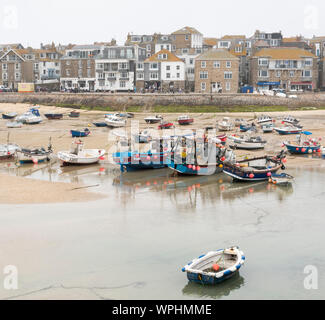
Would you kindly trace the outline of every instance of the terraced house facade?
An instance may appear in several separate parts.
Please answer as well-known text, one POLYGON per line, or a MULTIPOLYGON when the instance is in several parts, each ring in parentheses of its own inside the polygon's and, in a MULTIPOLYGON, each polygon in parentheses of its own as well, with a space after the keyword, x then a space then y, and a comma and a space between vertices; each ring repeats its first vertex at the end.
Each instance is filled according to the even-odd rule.
POLYGON ((251 84, 255 87, 261 89, 268 89, 279 88, 291 91, 303 91, 315 89, 317 88, 318 76, 318 64, 317 58, 312 52, 297 48, 275 48, 271 49, 262 49, 251 58, 251 84))
POLYGON ((240 59, 224 49, 212 49, 200 55, 196 60, 195 71, 195 92, 200 93, 237 93, 239 89, 239 67, 240 59))

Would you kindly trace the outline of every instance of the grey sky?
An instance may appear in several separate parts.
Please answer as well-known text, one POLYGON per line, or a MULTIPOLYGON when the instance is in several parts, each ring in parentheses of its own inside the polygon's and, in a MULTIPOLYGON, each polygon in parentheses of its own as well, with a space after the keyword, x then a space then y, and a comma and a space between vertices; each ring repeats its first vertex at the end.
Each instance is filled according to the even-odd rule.
POLYGON ((0 11, 0 43, 12 43, 19 42, 26 46, 28 45, 38 47, 41 42, 46 43, 53 41, 63 44, 70 43, 82 44, 97 41, 108 41, 115 37, 120 45, 124 43, 127 33, 141 34, 158 32, 165 33, 170 33, 187 25, 195 27, 207 37, 218 37, 225 34, 245 34, 250 37, 256 29, 267 31, 282 31, 286 37, 301 34, 311 37, 313 35, 325 35, 325 0, 297 0, 293 1, 275 0, 267 2, 256 0, 239 1, 235 0, 222 1, 218 0, 172 0, 154 1, 132 0, 94 0, 90 1, 76 0, 1 0, 0 11))

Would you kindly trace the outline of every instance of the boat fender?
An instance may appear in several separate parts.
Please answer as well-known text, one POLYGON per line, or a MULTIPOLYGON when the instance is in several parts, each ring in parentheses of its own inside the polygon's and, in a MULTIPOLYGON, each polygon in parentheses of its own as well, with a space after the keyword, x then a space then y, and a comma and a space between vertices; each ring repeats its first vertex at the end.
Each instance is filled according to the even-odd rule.
POLYGON ((281 170, 285 170, 287 168, 283 165, 282 164, 281 170))
POLYGON ((214 264, 213 267, 212 267, 215 272, 219 272, 220 268, 221 267, 217 264, 214 264))

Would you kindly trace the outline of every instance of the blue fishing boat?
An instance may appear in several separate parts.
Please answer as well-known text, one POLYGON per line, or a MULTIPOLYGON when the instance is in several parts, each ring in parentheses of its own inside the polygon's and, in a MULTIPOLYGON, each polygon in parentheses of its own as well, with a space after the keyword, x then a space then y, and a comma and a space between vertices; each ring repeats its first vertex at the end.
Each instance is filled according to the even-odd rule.
POLYGON ((280 169, 285 170, 286 156, 284 151, 281 151, 278 155, 273 157, 271 156, 258 157, 250 159, 246 159, 241 161, 236 161, 234 154, 225 161, 223 165, 224 165, 223 172, 228 175, 232 177, 235 181, 251 182, 260 181, 268 181, 272 174, 278 172, 280 169))
POLYGON ((294 154, 306 154, 321 153, 322 151, 322 147, 320 143, 320 140, 313 139, 309 139, 305 138, 313 134, 310 132, 302 132, 298 137, 297 141, 295 142, 286 141, 285 140, 284 145, 287 149, 289 153, 294 154), (306 136, 303 139, 302 136, 306 136))
POLYGON ((250 124, 252 125, 240 125, 240 131, 243 132, 253 131, 257 131, 255 124, 250 124))
POLYGON ((107 127, 107 123, 105 122, 94 122, 93 124, 97 127, 107 127))
POLYGON ((10 113, 2 114, 2 118, 6 120, 10 120, 15 118, 15 116, 16 118, 18 114, 15 112, 10 113))
POLYGON ((232 248, 215 251, 205 254, 192 261, 186 266, 182 270, 182 272, 187 273, 187 277, 190 282, 196 283, 204 285, 216 285, 222 283, 222 282, 231 278, 238 274, 241 267, 245 264, 246 258, 243 252, 237 247, 232 247, 232 248))
POLYGON ((293 126, 286 126, 288 127, 279 128, 275 128, 273 129, 281 135, 285 135, 300 134, 302 132, 302 128, 300 128, 293 126))
POLYGON ((117 152, 113 154, 113 159, 116 164, 120 165, 121 172, 129 172, 141 170, 152 169, 160 169, 166 167, 167 158, 169 154, 167 152, 163 152, 155 153, 150 151, 143 153, 138 152, 134 152, 128 151, 130 152, 117 152))
POLYGON ((177 174, 184 175, 212 175, 222 171, 222 163, 225 150, 221 144, 220 140, 216 138, 211 140, 210 142, 199 139, 194 136, 182 136, 177 139, 174 147, 173 147, 168 167, 177 174))
POLYGON ((90 132, 89 129, 86 128, 84 131, 71 130, 70 133, 71 131, 72 138, 76 138, 85 137, 89 136, 90 132))

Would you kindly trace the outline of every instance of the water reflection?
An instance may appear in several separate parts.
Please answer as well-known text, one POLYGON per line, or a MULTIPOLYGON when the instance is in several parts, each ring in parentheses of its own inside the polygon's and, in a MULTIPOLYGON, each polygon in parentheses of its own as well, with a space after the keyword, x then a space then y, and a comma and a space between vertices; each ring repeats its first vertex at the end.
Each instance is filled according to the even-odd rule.
POLYGON ((245 285, 245 280, 239 273, 232 278, 216 286, 204 286, 199 284, 191 283, 187 284, 182 291, 184 296, 190 296, 191 298, 204 299, 220 299, 225 297, 229 297, 234 291, 238 290, 245 285))
POLYGON ((127 173, 121 174, 118 168, 102 164, 77 167, 74 166, 61 168, 57 162, 53 162, 34 165, 33 164, 20 166, 13 162, 7 162, 0 165, 0 172, 23 177, 54 182, 63 182, 81 184, 88 186, 98 187, 96 190, 108 194, 114 193, 115 197, 125 206, 130 205, 131 201, 136 199, 138 195, 146 193, 151 193, 164 199, 168 199, 180 212, 189 210, 194 211, 199 208, 216 205, 220 201, 232 202, 239 199, 248 198, 257 194, 266 194, 271 193, 276 195, 279 201, 283 201, 288 197, 294 193, 294 186, 283 187, 269 184, 268 182, 246 183, 234 183, 231 178, 223 174, 219 174, 211 176, 181 176, 175 177, 169 169, 151 170, 127 173))

